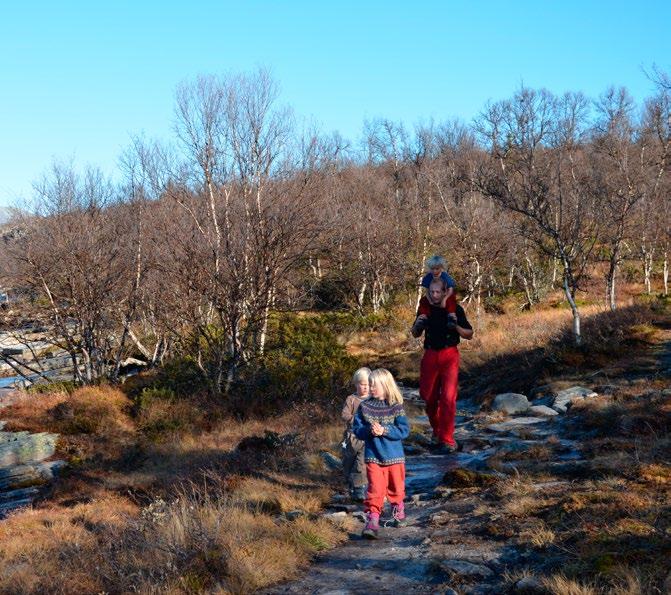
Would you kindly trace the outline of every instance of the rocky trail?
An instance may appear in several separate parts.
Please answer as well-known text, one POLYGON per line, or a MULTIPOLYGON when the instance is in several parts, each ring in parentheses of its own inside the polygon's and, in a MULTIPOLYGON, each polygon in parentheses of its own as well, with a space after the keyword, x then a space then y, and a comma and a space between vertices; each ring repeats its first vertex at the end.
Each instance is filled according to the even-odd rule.
MULTIPOLYGON (((545 592, 533 572, 550 568, 560 557, 550 555, 543 557, 520 546, 518 530, 513 531, 500 521, 499 503, 491 496, 492 490, 506 490, 516 498, 519 489, 520 506, 527 499, 568 492, 573 479, 590 472, 590 461, 583 457, 579 432, 572 428, 575 418, 564 414, 576 402, 601 396, 606 399, 620 388, 671 377, 671 330, 665 329, 661 340, 633 370, 608 369, 580 379, 582 386, 572 385, 579 378, 573 377, 535 390, 529 397, 509 393, 497 396, 490 412, 481 412, 470 402, 459 402, 456 436, 461 448, 457 454, 442 456, 432 454, 430 448, 430 429, 416 391, 406 391, 406 405, 413 430, 406 444, 408 526, 402 528, 386 527, 382 518, 379 541, 371 541, 360 538, 364 517, 361 506, 346 504, 345 495, 336 495, 326 516, 336 521, 349 517, 356 523, 347 543, 320 556, 301 579, 262 591, 267 594, 296 593, 317 595, 342 595, 372 593, 430 593, 472 595, 508 592, 531 593, 545 592), (552 451, 551 460, 539 459, 534 454, 550 447, 552 451), (522 489, 516 483, 521 472, 535 478, 530 484, 527 478, 522 489)), ((542 539, 542 530, 531 522, 524 530, 533 538, 542 539)), ((658 392, 670 397, 671 391, 666 381, 666 389, 658 392)))

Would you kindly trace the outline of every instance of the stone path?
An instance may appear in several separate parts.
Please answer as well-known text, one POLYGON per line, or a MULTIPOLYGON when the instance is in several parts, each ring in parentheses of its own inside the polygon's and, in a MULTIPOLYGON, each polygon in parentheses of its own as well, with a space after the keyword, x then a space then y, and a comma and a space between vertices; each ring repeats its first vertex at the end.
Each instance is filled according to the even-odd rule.
MULTIPOLYGON (((428 421, 412 391, 406 392, 407 411, 414 431, 406 443, 408 526, 403 528, 381 528, 379 541, 362 540, 363 514, 335 501, 331 510, 347 509, 359 522, 345 544, 320 556, 301 579, 264 590, 265 594, 343 595, 377 593, 397 593, 481 595, 510 592, 511 585, 505 572, 527 568, 535 562, 516 546, 515 535, 483 534, 483 525, 496 533, 496 504, 483 499, 484 488, 497 478, 515 478, 519 471, 537 467, 548 471, 550 478, 528 486, 533 494, 571 489, 564 477, 571 477, 588 462, 582 458, 579 444, 562 436, 569 422, 564 414, 573 401, 595 397, 593 390, 577 387, 539 394, 524 413, 497 420, 491 416, 478 415, 475 407, 460 403, 456 434, 463 450, 455 455, 437 456, 430 453, 428 421), (543 462, 523 454, 549 445, 553 448, 553 460, 543 462), (532 408, 541 405, 553 412, 532 408)), ((619 381, 633 383, 638 379, 671 377, 671 333, 668 329, 663 332, 664 341, 651 351, 650 364, 643 370, 621 376, 619 381)), ((538 592, 534 577, 527 577, 516 584, 515 592, 538 592)), ((598 389, 603 378, 596 377, 587 384, 598 389)))
MULTIPOLYGON (((465 515, 471 512, 475 503, 451 499, 455 490, 449 486, 450 478, 459 483, 463 470, 467 472, 465 481, 487 480, 497 475, 487 465, 488 458, 516 440, 513 434, 503 437, 500 432, 477 426, 474 408, 461 405, 457 422, 456 436, 465 451, 450 455, 432 455, 428 449, 430 430, 427 419, 418 403, 406 402, 412 428, 422 428, 422 433, 415 431, 408 442, 408 451, 415 453, 407 456, 407 512, 409 523, 405 528, 382 527, 378 541, 362 540, 359 535, 364 523, 359 515, 359 525, 346 544, 327 553, 298 581, 268 589, 264 593, 292 593, 328 595, 375 593, 445 593, 453 574, 474 576, 482 592, 494 592, 508 555, 506 545, 488 540, 480 544, 468 543, 463 538, 463 527, 442 527, 438 530, 444 539, 448 532, 454 533, 454 543, 445 553, 445 557, 436 558, 433 551, 433 526, 450 511, 465 515)), ((526 425, 529 418, 516 418, 517 424, 526 425)), ((547 423, 548 418, 541 418, 538 423, 547 423)), ((514 429, 514 421, 510 426, 507 432, 514 429)), ((337 502, 332 508, 339 509, 337 502)))

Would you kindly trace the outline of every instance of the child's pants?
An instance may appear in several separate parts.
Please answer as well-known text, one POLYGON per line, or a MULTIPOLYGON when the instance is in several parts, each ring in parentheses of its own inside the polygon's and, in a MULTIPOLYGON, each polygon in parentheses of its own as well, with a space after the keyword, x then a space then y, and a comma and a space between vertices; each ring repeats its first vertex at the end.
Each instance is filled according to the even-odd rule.
POLYGON ((402 503, 405 497, 405 463, 400 463, 384 466, 374 463, 366 463, 366 469, 368 480, 368 490, 365 502, 365 511, 380 514, 383 508, 385 495, 391 504, 396 505, 402 503))
POLYGON ((363 487, 367 484, 366 471, 366 467, 364 457, 365 443, 354 436, 351 430, 347 430, 345 434, 343 443, 342 460, 344 476, 350 490, 363 487))

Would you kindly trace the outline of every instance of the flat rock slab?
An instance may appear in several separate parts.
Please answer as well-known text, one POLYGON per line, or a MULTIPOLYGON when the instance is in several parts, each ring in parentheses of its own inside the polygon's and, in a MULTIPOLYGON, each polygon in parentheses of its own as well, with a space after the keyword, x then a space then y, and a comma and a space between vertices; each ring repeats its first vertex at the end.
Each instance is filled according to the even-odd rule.
POLYGON ((560 414, 555 410, 550 407, 543 405, 534 405, 529 408, 528 412, 535 416, 539 416, 554 417, 560 414))
POLYGON ((487 430, 495 432, 508 432, 521 429, 525 427, 548 422, 548 417, 520 417, 486 426, 487 430))
POLYGON ((51 456, 55 453, 56 443, 58 435, 49 433, 39 433, 31 434, 27 432, 0 432, 0 468, 43 460, 51 456))
POLYGON ((561 413, 565 413, 568 409, 569 405, 577 401, 598 396, 599 395, 592 390, 579 386, 574 386, 558 392, 553 401, 552 408, 561 413))

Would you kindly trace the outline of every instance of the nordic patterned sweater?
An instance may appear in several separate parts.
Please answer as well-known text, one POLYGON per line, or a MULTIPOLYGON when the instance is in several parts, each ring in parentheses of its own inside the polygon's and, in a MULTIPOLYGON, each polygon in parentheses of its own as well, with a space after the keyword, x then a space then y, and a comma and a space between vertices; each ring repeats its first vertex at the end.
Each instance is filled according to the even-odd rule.
POLYGON ((352 429, 357 438, 365 441, 365 462, 378 464, 384 466, 405 462, 403 447, 401 441, 409 435, 410 428, 402 404, 390 405, 384 400, 370 397, 364 400, 359 407, 354 418, 352 429), (382 436, 373 436, 371 432, 371 424, 376 421, 386 430, 382 436))

